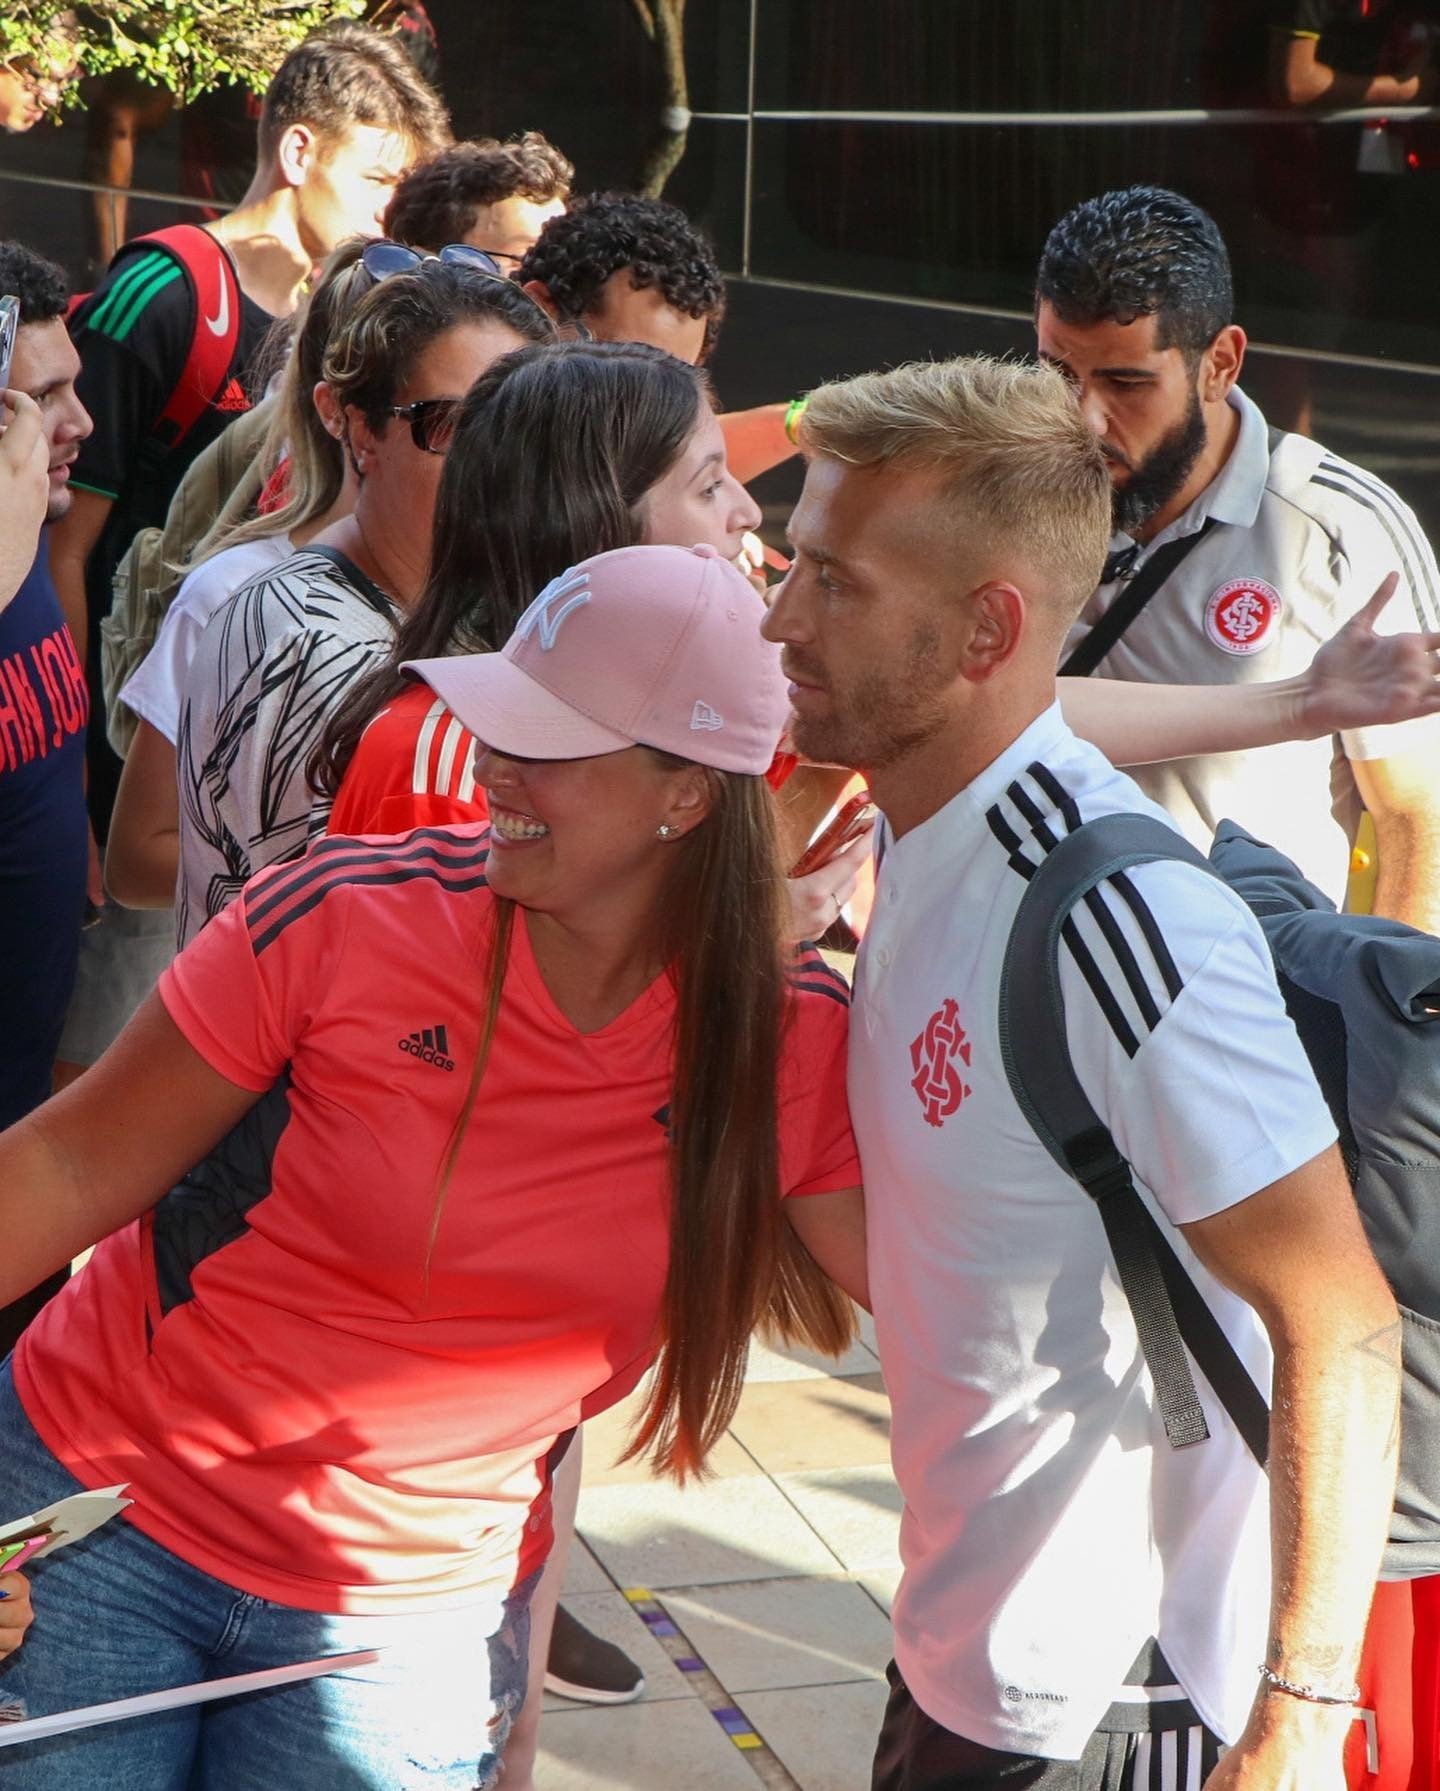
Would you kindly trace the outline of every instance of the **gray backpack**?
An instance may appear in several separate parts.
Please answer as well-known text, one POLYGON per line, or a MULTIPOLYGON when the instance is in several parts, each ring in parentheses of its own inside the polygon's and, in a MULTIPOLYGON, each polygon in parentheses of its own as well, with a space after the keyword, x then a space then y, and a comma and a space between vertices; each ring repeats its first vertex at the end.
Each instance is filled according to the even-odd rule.
POLYGON ((1440 1573, 1440 939, 1390 920, 1337 912, 1288 860, 1229 821, 1221 822, 1208 862, 1164 822, 1124 813, 1081 824, 1053 845, 1027 885, 1007 948, 1000 993, 1000 1049, 1012 1090, 1041 1142, 1097 1203, 1155 1389, 1157 1407, 1173 1447, 1203 1441, 1208 1434, 1190 1368, 1198 1367, 1262 1466, 1269 1441, 1267 1405, 1134 1186, 1129 1166, 1083 1092, 1070 1059, 1057 966, 1073 909, 1108 878, 1143 862, 1176 858, 1223 878, 1256 914, 1270 947, 1282 993, 1335 1122, 1366 1233, 1402 1311, 1404 1364, 1400 1472, 1384 1568, 1387 1577, 1414 1578, 1440 1573))

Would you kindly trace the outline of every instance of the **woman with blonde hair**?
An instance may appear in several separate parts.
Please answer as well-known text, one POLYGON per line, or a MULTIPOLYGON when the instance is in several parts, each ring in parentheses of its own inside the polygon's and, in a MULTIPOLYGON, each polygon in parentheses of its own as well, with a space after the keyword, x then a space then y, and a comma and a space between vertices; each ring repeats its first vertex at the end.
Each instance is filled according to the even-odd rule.
POLYGON ((175 743, 184 678, 208 618, 244 583, 277 565, 354 507, 355 482, 341 446, 336 408, 322 377, 326 345, 373 283, 359 263, 366 240, 357 237, 335 249, 306 304, 276 392, 258 407, 267 413, 253 490, 265 489, 278 499, 254 515, 230 505, 190 558, 188 574, 167 611, 150 652, 124 686, 119 699, 136 715, 135 733, 125 760, 107 845, 106 881, 113 898, 129 908, 168 908, 174 899, 178 861, 179 808, 176 787, 175 743))

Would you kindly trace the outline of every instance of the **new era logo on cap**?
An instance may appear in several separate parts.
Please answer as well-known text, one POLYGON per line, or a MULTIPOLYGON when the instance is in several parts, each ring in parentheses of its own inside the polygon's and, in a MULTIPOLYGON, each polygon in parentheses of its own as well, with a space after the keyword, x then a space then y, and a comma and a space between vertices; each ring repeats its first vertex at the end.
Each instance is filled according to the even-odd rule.
POLYGON ((724 727, 723 717, 703 700, 697 700, 693 707, 690 725, 691 731, 714 731, 724 727))

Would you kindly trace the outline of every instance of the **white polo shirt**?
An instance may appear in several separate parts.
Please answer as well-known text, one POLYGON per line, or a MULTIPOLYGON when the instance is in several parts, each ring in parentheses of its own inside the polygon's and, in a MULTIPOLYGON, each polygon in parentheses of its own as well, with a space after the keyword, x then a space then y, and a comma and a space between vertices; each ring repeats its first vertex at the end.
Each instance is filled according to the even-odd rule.
MULTIPOLYGON (((1302 436, 1283 434, 1272 454, 1264 417, 1238 389, 1230 398, 1240 415, 1240 430, 1227 464, 1188 510, 1141 551, 1131 574, 1161 545, 1199 530, 1210 517, 1217 523, 1173 571, 1092 676, 1187 684, 1237 684, 1284 678, 1304 670, 1325 640, 1366 602, 1390 570, 1400 571, 1400 585, 1379 626, 1386 632, 1440 627, 1440 572, 1415 516, 1386 484, 1302 436)), ((1338 903, 1344 896, 1350 849, 1360 807, 1348 761, 1429 750, 1440 764, 1440 724, 1433 719, 1235 753, 1207 755, 1132 770, 1137 782, 1203 851, 1218 821, 1228 816, 1283 852, 1338 903)), ((1065 650, 1072 650, 1126 588, 1124 580, 1102 585, 1086 606, 1065 650)), ((1112 549, 1131 547, 1128 537, 1116 536, 1112 549)))
MULTIPOLYGON (((1033 1135, 1010 1091, 999 1055, 996 1012, 1002 956, 1030 866, 1067 830, 1066 815, 1156 811, 1129 779, 1066 728, 1056 705, 937 815, 884 849, 875 906, 856 969, 848 1091, 865 1174, 870 1274, 881 1360, 893 1405, 893 1459, 905 1503, 900 1542, 905 1569, 894 1612, 897 1664, 921 1708, 949 1730, 996 1749, 1077 1758, 1145 1640, 1154 1634, 1205 1723, 1228 1741, 1243 1727, 1266 1642, 1269 1560, 1265 1478, 1202 1383, 1211 1440, 1179 1453, 1168 1448, 1097 1211, 1033 1135)), ((1161 862, 1128 874, 1135 907, 1111 884, 1101 892, 1119 937, 1111 947, 1087 911, 1078 923, 1104 1007, 1067 951, 1061 961, 1071 1046, 1081 1083, 1259 1385, 1269 1387, 1269 1347, 1254 1313, 1207 1276, 1172 1225, 1220 1212, 1311 1159, 1335 1139, 1334 1129, 1278 993, 1260 929, 1227 887, 1191 867, 1161 862)))

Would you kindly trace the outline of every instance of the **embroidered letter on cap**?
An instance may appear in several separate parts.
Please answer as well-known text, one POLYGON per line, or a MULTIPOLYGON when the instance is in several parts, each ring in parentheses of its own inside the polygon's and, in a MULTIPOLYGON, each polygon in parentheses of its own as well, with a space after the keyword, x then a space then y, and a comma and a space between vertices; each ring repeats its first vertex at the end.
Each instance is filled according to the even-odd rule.
POLYGON ((515 628, 515 639, 526 640, 538 625, 542 650, 548 651, 553 648, 561 625, 575 610, 591 601, 588 574, 572 568, 553 579, 526 609, 515 628))
POLYGON ((724 725, 723 717, 702 700, 697 700, 693 707, 690 727, 692 731, 712 731, 722 729, 724 725))

